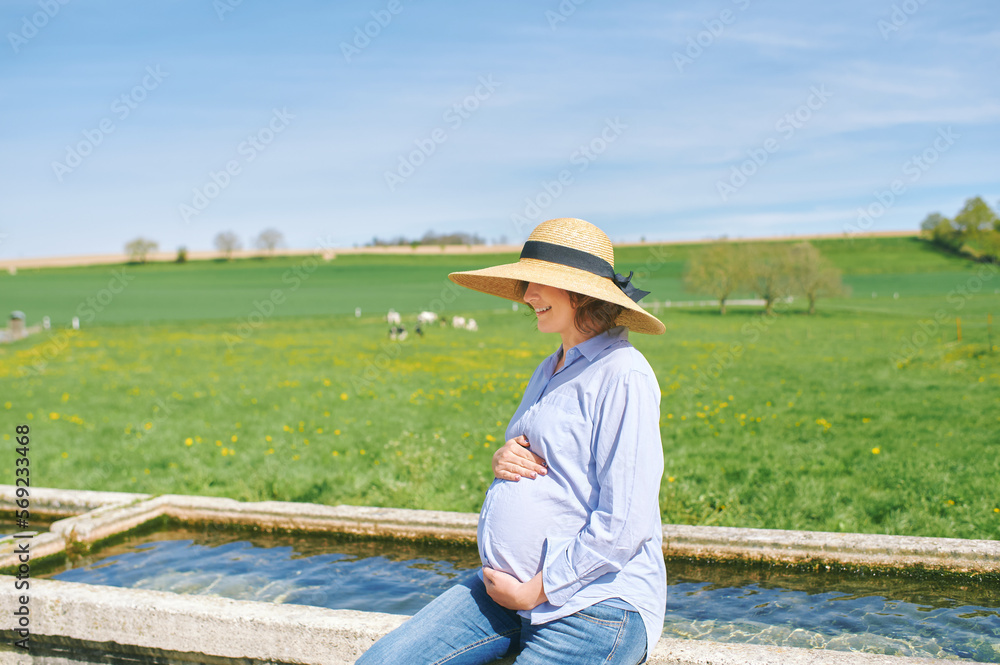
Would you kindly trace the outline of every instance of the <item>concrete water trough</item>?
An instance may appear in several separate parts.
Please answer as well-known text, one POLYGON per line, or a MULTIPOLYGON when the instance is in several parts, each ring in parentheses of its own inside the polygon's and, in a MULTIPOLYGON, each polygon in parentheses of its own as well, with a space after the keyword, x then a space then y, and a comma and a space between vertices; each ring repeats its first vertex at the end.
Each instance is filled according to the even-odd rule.
MULTIPOLYGON (((0 542, 0 598, 4 644, 0 649, 0 663, 103 663, 115 653, 126 662, 350 664, 379 637, 407 619, 402 615, 266 602, 32 578, 28 590, 17 590, 17 570, 27 541, 32 571, 56 567, 166 519, 181 524, 218 525, 257 532, 330 533, 381 539, 389 549, 394 541, 475 544, 477 514, 276 502, 247 503, 223 498, 174 495, 152 495, 32 488, 30 499, 30 515, 55 519, 44 533, 7 535, 0 542), (15 648, 18 611, 28 600, 30 652, 15 648)), ((667 525, 664 529, 664 554, 669 560, 738 561, 754 565, 926 576, 956 575, 968 580, 1000 580, 1000 542, 971 540, 667 525)), ((649 658, 649 663, 883 663, 889 665, 941 662, 937 660, 856 652, 664 638, 649 658)), ((14 486, 0 486, 0 511, 14 512, 17 499, 14 486)))

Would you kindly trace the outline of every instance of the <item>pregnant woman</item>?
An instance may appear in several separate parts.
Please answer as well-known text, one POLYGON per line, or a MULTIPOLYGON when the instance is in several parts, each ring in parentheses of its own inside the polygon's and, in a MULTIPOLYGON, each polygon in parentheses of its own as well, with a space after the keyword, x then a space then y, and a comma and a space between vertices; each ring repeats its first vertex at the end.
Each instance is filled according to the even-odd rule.
POLYGON ((448 275, 454 283, 532 306, 541 332, 559 333, 563 343, 536 368, 505 434, 506 443, 494 457, 495 480, 488 490, 480 514, 477 537, 483 568, 453 587, 370 648, 356 663, 385 665, 484 664, 515 653, 517 665, 641 664, 660 638, 665 609, 666 585, 658 495, 664 459, 659 431, 659 386, 648 361, 628 342, 628 331, 661 335, 666 327, 636 303, 646 294, 616 272, 610 239, 597 227, 579 219, 553 219, 536 226, 525 243, 518 262, 448 275))

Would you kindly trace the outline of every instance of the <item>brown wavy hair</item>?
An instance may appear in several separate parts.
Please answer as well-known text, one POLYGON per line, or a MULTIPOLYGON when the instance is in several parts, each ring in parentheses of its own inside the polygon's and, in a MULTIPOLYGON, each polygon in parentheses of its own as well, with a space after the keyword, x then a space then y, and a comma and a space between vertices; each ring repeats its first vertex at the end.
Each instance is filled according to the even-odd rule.
MULTIPOLYGON (((592 336, 602 333, 615 326, 615 321, 625 308, 621 305, 583 294, 567 290, 571 303, 575 308, 574 326, 582 334, 592 336)), ((523 280, 518 280, 518 294, 522 301, 529 283, 523 280)))

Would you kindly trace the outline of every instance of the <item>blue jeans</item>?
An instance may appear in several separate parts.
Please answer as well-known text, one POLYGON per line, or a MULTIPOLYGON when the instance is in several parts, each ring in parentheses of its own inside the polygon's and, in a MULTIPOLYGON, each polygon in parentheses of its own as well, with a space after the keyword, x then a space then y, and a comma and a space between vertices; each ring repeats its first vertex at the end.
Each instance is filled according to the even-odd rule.
POLYGON ((481 580, 474 575, 449 589, 397 628, 379 640, 356 661, 356 665, 484 665, 507 655, 518 654, 515 663, 521 665, 635 665, 646 660, 646 638, 645 627, 639 614, 599 603, 567 617, 533 626, 514 611, 504 608, 490 598, 481 580))

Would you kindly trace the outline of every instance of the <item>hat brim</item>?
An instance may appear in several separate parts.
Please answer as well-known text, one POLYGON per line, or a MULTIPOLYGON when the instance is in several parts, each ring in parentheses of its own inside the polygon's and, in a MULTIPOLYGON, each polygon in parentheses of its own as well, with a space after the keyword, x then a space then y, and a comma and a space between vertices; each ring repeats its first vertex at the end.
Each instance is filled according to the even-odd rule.
POLYGON ((633 332, 656 335, 665 333, 665 325, 630 298, 609 279, 580 269, 536 259, 522 258, 517 263, 503 264, 482 269, 449 273, 449 279, 463 287, 522 303, 518 288, 518 281, 532 282, 576 292, 620 305, 624 308, 615 321, 615 325, 623 325, 633 332))

